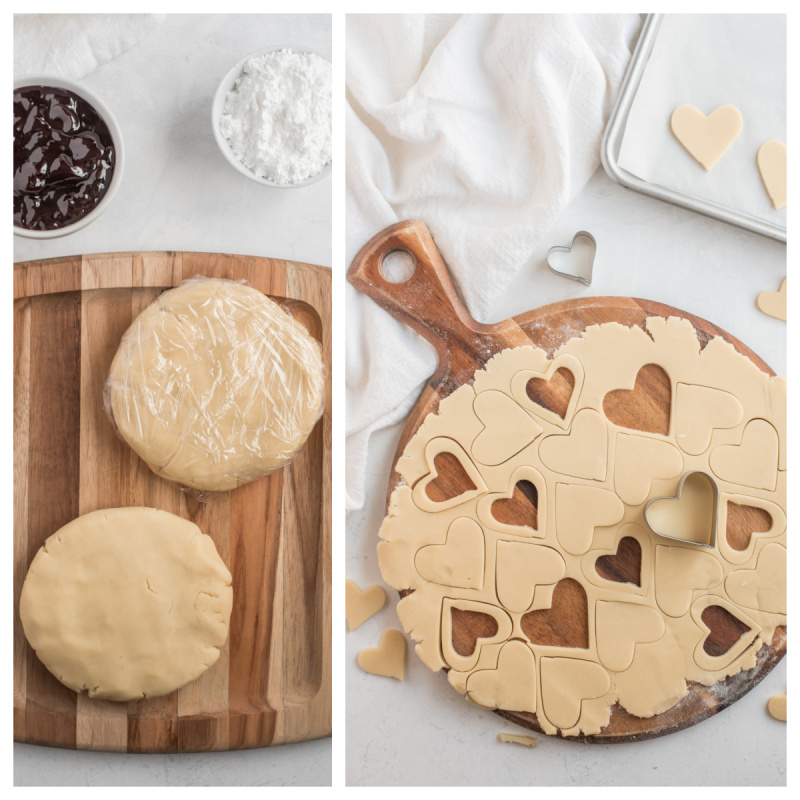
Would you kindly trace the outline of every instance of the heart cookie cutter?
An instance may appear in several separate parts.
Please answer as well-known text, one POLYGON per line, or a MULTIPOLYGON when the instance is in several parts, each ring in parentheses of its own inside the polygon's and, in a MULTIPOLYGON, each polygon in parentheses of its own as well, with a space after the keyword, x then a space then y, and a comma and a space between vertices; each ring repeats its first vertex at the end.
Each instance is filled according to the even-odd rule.
POLYGON ((644 516, 648 526, 659 537, 712 549, 716 547, 719 497, 719 488, 713 477, 704 472, 694 471, 684 475, 680 482, 675 496, 657 497, 648 502, 644 511, 644 516), (670 516, 670 510, 679 508, 669 504, 682 502, 686 505, 702 503, 703 483, 707 483, 712 495, 712 504, 710 525, 700 527, 701 538, 704 529, 707 533, 705 541, 693 537, 675 535, 676 531, 670 527, 666 518, 670 516), (690 481, 691 492, 687 491, 687 496, 683 497, 686 482, 690 481), (660 506, 661 514, 653 510, 654 506, 660 506))
POLYGON ((571 244, 567 246, 561 245, 553 246, 547 251, 546 260, 549 269, 556 274, 566 278, 580 282, 587 286, 591 285, 592 279, 593 267, 597 246, 596 240, 592 234, 586 231, 578 231, 574 236, 571 244), (559 252, 571 252, 577 240, 583 239, 589 242, 592 248, 592 252, 591 259, 589 263, 589 273, 588 277, 581 276, 562 271, 553 266, 551 259, 552 254, 559 252))

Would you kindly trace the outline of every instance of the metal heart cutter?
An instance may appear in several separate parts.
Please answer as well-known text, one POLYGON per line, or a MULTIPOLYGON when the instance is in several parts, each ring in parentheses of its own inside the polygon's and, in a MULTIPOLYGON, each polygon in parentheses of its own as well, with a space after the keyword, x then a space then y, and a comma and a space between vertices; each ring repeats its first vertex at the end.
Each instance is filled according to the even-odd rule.
POLYGON ((660 537, 709 548, 715 548, 717 533, 717 512, 719 500, 719 489, 713 478, 703 472, 689 472, 681 479, 676 497, 662 497, 653 499, 646 505, 644 515, 649 527, 660 537))
POLYGON ((594 236, 586 231, 579 231, 574 236, 572 242, 569 246, 554 246, 549 249, 546 256, 547 264, 551 271, 563 277, 580 282, 587 286, 591 286, 593 267, 597 245, 594 236), (575 257, 580 260, 582 268, 581 272, 571 272, 560 269, 553 264, 553 256, 557 253, 570 253, 575 249, 575 257), (576 249, 576 242, 581 246, 576 249), (584 265, 588 262, 588 270, 584 265))

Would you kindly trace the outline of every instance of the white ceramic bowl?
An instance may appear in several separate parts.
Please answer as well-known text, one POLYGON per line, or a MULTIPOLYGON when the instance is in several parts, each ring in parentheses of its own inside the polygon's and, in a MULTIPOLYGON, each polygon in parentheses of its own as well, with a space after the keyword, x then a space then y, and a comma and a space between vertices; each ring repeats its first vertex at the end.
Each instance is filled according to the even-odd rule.
POLYGON ((321 171, 301 182, 288 184, 280 183, 258 176, 244 165, 235 155, 228 141, 220 132, 220 122, 227 96, 234 87, 236 80, 241 75, 244 65, 249 59, 273 52, 288 49, 296 53, 319 54, 309 48, 291 45, 277 45, 265 47, 250 53, 239 61, 223 78, 216 91, 212 106, 212 126, 215 139, 220 150, 228 162, 239 172, 257 183, 277 188, 298 188, 315 183, 331 175, 331 162, 327 163, 321 171))
POLYGON ((75 232, 84 228, 99 217, 110 204, 118 189, 122 178, 124 167, 124 154, 122 134, 117 122, 111 111, 99 97, 86 87, 74 81, 54 75, 28 75, 14 79, 14 89, 26 86, 46 86, 65 89, 77 94, 93 106, 108 127, 115 147, 115 163, 111 181, 104 195, 94 209, 85 216, 71 224, 50 230, 31 230, 14 226, 14 234, 27 238, 46 239, 61 237, 75 232))

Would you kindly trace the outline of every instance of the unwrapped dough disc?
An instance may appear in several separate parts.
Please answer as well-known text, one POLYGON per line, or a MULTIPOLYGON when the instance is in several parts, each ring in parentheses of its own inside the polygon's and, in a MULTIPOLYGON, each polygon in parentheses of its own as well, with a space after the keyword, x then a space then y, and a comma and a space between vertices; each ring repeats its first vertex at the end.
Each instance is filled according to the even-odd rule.
POLYGON ((229 490, 283 467, 301 448, 321 414, 324 401, 324 370, 319 346, 302 325, 262 293, 249 286, 225 280, 194 279, 164 293, 137 317, 125 334, 110 369, 107 391, 108 409, 121 436, 158 475, 199 490, 229 490))
POLYGON ((213 540, 192 523, 165 511, 148 508, 118 508, 91 512, 70 522, 49 537, 32 561, 22 589, 19 611, 25 635, 43 663, 63 684, 78 692, 86 690, 91 698, 122 701, 165 695, 196 679, 217 661, 228 634, 232 602, 231 575, 216 550, 213 540))

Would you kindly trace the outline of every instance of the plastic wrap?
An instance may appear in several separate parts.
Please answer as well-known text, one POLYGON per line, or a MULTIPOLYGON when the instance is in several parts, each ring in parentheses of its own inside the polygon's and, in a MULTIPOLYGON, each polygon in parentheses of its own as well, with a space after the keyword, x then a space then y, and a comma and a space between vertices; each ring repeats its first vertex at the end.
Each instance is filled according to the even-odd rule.
POLYGON ((325 389, 324 372, 319 344, 291 316, 263 294, 244 283, 196 277, 163 294, 136 318, 124 335, 111 367, 105 391, 106 409, 118 433, 159 476, 202 491, 229 490, 283 467, 297 454, 323 411, 325 389))

